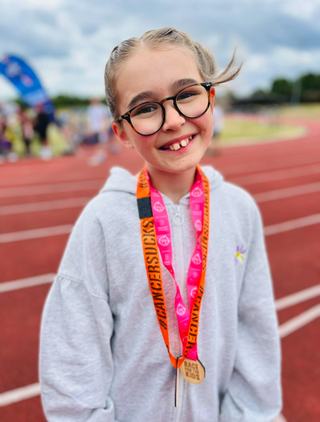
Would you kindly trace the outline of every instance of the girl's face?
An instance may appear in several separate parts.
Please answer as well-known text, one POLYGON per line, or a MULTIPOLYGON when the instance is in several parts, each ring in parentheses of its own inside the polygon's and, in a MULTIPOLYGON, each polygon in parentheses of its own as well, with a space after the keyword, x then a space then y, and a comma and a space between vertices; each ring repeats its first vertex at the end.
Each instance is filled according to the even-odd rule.
MULTIPOLYGON (((122 120, 122 125, 113 122, 113 129, 121 141, 129 148, 133 147, 146 162, 150 172, 154 168, 161 171, 173 173, 181 173, 195 167, 203 156, 210 142, 213 131, 213 112, 214 91, 212 87, 211 96, 211 105, 204 115, 195 119, 189 119, 180 115, 173 105, 173 101, 169 100, 164 103, 165 111, 165 121, 161 129, 155 134, 148 136, 141 136, 135 132, 127 121, 122 120), (178 143, 188 139, 188 145, 176 150, 162 149, 164 145, 173 142, 178 143)), ((160 101, 165 98, 174 95, 183 88, 193 83, 205 82, 200 75, 195 62, 191 54, 186 48, 169 47, 165 50, 151 50, 145 47, 138 51, 125 62, 119 73, 117 81, 118 107, 120 115, 125 113, 134 106, 146 101, 160 101), (143 93, 136 104, 129 106, 133 99, 143 93)))

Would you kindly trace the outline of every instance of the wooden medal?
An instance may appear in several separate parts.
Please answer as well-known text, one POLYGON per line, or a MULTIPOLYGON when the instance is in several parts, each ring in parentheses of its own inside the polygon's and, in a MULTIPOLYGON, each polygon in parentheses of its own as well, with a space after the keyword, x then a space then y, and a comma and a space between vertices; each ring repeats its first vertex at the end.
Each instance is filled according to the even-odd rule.
POLYGON ((198 358, 196 361, 192 360, 186 358, 180 368, 180 370, 182 374, 184 379, 188 382, 194 384, 199 384, 204 380, 205 376, 205 369, 201 362, 200 362, 198 358))

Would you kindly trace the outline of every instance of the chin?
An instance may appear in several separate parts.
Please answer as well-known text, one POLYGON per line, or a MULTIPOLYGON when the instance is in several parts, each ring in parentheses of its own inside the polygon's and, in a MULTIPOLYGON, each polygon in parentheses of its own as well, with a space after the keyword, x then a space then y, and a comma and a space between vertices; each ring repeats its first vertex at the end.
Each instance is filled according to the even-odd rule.
POLYGON ((163 166, 162 170, 165 171, 175 173, 182 173, 190 170, 194 168, 199 164, 200 160, 201 159, 197 160, 191 160, 187 162, 181 163, 182 162, 170 163, 169 165, 163 166))

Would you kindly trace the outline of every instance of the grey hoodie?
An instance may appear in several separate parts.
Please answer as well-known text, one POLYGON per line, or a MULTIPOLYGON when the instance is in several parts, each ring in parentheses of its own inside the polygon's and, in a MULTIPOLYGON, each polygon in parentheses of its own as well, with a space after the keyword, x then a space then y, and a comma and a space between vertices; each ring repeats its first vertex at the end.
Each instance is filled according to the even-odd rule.
MULTIPOLYGON (((47 299, 42 319, 40 357, 40 378, 44 411, 49 422, 239 422, 271 422, 281 409, 280 364, 280 349, 272 285, 266 254, 260 213, 250 195, 234 185, 224 182, 220 174, 211 167, 203 167, 211 187, 210 222, 210 238, 204 298, 202 303, 198 343, 199 358, 207 370, 205 380, 199 385, 188 384, 180 377, 180 402, 178 408, 174 408, 175 372, 170 362, 157 321, 144 264, 136 196, 137 179, 124 169, 114 168, 102 192, 85 207, 72 232, 56 278, 47 299), (238 250, 244 255, 243 263, 236 256, 238 250)), ((189 195, 184 196, 177 206, 163 194, 171 225, 174 269, 185 303, 188 303, 186 281, 189 263, 196 244, 196 237, 189 206, 189 195), (176 225, 172 218, 179 212, 183 218, 183 225, 176 225)), ((176 356, 181 355, 181 345, 174 307, 175 285, 169 273, 162 265, 163 281, 168 314, 170 345, 171 352, 176 356)))

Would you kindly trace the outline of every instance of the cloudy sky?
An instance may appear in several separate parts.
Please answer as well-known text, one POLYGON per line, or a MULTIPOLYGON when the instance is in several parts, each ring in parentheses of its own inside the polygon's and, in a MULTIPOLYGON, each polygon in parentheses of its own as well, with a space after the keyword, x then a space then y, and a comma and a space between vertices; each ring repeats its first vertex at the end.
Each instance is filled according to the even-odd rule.
MULTIPOLYGON (((277 77, 296 78, 306 72, 320 73, 320 0, 134 0, 0 0, 0 60, 7 53, 23 56, 34 68, 50 95, 66 94, 82 96, 104 96, 103 77, 104 67, 112 48, 124 39, 141 35, 147 30, 164 26, 173 26, 188 33, 196 40, 212 49, 221 70, 229 61, 236 46, 238 61, 244 61, 244 66, 239 77, 227 87, 240 96, 250 93, 259 88, 268 89, 273 79, 277 77)), ((16 96, 15 90, 0 76, 0 100, 16 96)), ((220 87, 220 96, 225 91, 220 87)))

